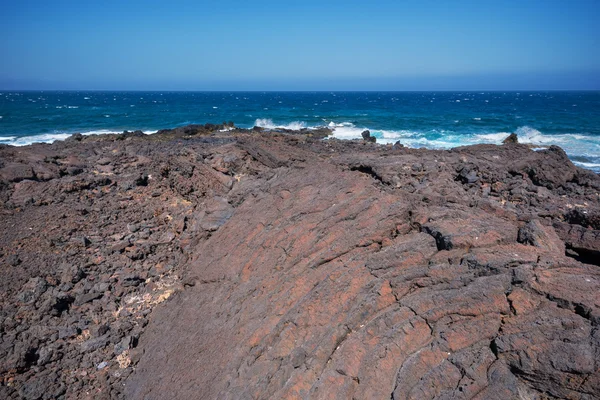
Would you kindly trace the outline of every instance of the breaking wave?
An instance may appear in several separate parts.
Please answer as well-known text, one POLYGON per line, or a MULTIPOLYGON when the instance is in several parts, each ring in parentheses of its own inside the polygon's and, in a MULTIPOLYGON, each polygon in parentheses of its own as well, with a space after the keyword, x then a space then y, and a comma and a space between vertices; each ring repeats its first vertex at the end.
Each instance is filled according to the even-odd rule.
MULTIPOLYGON (((43 134, 20 137, 10 136, 0 137, 0 144, 3 144, 15 146, 24 146, 36 143, 52 143, 60 140, 64 140, 73 135, 73 133, 49 133, 47 134, 43 134)), ((121 133, 124 131, 108 130, 93 130, 95 131, 81 132, 82 135, 91 135, 114 134, 121 133)), ((145 134, 152 134, 157 132, 157 129, 152 131, 144 131, 145 134)))
MULTIPOLYGON (((506 137, 510 135, 510 132, 500 132, 476 134, 445 130, 438 130, 434 129, 427 131, 369 129, 368 127, 357 127, 352 122, 332 123, 327 124, 333 131, 332 137, 340 139, 362 139, 361 133, 365 130, 369 130, 372 136, 377 137, 377 142, 382 144, 399 142, 406 146, 415 148, 448 149, 462 146, 478 144, 501 144, 506 137)), ((555 134, 545 134, 529 126, 521 126, 515 132, 518 137, 519 142, 545 148, 551 145, 557 145, 563 148, 576 165, 596 171, 600 171, 600 137, 575 133, 555 134)))
POLYGON ((272 119, 263 118, 265 119, 256 119, 254 125, 260 127, 268 129, 283 129, 298 130, 302 129, 307 128, 306 123, 301 121, 295 121, 285 125, 278 125, 274 123, 272 119))

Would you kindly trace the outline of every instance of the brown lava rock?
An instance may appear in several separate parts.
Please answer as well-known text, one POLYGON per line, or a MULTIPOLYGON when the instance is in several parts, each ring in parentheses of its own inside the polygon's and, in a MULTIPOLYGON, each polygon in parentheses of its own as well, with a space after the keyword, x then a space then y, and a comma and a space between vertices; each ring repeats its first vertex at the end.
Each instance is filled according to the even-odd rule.
POLYGON ((51 145, 0 148, 0 398, 51 399, 191 399, 314 399, 425 399, 551 398, 595 399, 600 391, 600 213, 600 177, 572 165, 558 146, 536 152, 516 143, 509 146, 480 145, 441 151, 370 145, 360 141, 319 140, 328 132, 246 131, 228 125, 195 125, 148 136, 134 132, 103 136, 84 136, 51 145))

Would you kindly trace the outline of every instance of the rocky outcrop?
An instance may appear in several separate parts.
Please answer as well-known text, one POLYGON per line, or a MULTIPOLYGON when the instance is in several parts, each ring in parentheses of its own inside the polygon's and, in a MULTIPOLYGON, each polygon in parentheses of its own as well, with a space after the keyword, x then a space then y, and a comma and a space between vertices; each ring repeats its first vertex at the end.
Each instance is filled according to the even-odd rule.
POLYGON ((513 143, 514 144, 518 143, 518 137, 516 133, 511 133, 510 135, 503 140, 503 144, 509 144, 513 143))
POLYGON ((118 135, 21 148, 0 148, 0 259, 2 264, 0 331, 0 398, 115 398, 152 399, 383 398, 387 399, 478 398, 597 398, 600 391, 600 274, 597 263, 600 177, 572 165, 559 147, 535 152, 523 145, 481 145, 442 151, 371 145, 363 141, 318 140, 303 133, 210 130, 189 134, 185 130, 156 136, 118 135))
POLYGON ((363 139, 364 140, 368 142, 375 143, 376 141, 376 137, 372 136, 369 130, 366 130, 362 132, 361 135, 363 139))

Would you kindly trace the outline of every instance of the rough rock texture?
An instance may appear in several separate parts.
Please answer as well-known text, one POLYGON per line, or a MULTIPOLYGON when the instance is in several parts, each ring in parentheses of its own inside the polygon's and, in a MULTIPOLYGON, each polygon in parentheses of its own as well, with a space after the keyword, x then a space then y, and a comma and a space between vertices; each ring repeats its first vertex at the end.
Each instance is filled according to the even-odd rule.
POLYGON ((600 197, 600 177, 572 165, 559 147, 537 152, 519 144, 471 146, 447 151, 420 150, 355 141, 317 140, 322 136, 261 130, 220 132, 222 125, 173 129, 148 137, 134 133, 102 137, 78 137, 59 144, 0 149, 0 289, 0 398, 264 399, 273 398, 410 399, 455 398, 599 399, 600 387, 600 197))
POLYGON ((514 143, 518 143, 518 137, 516 133, 511 133, 508 137, 503 140, 504 145, 505 144, 514 143))

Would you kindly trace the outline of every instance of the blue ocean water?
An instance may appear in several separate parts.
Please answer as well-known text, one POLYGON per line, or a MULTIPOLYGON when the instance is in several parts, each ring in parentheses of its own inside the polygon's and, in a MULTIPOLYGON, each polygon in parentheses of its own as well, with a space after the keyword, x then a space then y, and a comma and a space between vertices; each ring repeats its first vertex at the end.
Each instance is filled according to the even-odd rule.
POLYGON ((476 143, 500 143, 510 132, 517 132, 520 141, 542 146, 553 144, 563 147, 572 160, 580 166, 600 171, 600 92, 114 92, 32 91, 22 92, 0 91, 0 143, 18 145, 63 139, 76 132, 87 134, 117 132, 140 129, 147 132, 194 123, 220 123, 231 120, 239 127, 261 126, 294 128, 328 126, 334 129, 334 136, 345 139, 360 138, 361 131, 368 129, 382 143, 399 141, 410 147, 447 148, 476 143))

